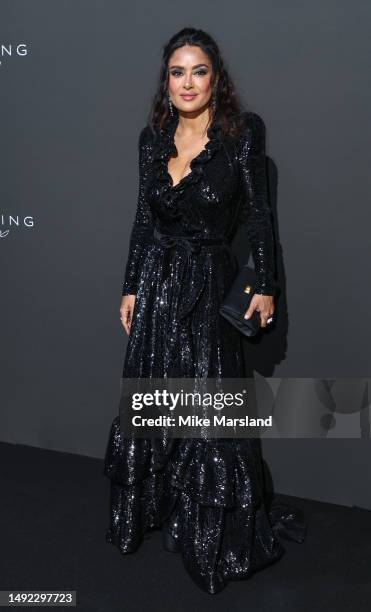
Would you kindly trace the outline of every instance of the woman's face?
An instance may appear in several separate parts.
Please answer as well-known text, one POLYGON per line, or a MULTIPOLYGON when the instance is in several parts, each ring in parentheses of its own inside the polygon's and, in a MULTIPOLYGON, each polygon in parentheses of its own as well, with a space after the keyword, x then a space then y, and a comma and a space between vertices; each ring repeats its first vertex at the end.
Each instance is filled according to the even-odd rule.
POLYGON ((185 45, 176 50, 171 56, 168 63, 169 75, 168 88, 171 101, 178 110, 182 112, 191 113, 196 112, 208 105, 212 92, 211 84, 212 68, 211 63, 207 55, 202 51, 200 47, 185 45))

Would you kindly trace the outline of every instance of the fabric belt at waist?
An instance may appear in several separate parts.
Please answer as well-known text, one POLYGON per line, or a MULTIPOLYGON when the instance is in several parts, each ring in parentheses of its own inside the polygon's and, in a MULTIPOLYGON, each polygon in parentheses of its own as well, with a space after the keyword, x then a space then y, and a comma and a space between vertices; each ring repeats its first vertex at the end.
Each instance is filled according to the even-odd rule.
MULTIPOLYGON (((182 285, 182 302, 177 304, 177 310, 178 318, 182 319, 191 313, 202 292, 205 285, 207 273, 203 266, 200 270, 193 269, 190 260, 191 255, 200 251, 203 246, 212 245, 219 245, 230 250, 230 246, 224 237, 205 238, 201 237, 178 235, 175 234, 163 233, 155 227, 153 236, 155 240, 167 249, 179 245, 185 249, 187 255, 183 263, 183 267, 180 272, 180 276, 182 285)), ((164 271, 168 268, 164 262, 164 271)), ((164 252, 170 253, 170 249, 164 252)), ((200 261, 200 266, 203 265, 200 261)))
POLYGON ((209 238, 188 236, 164 233, 156 228, 154 230, 154 236, 155 240, 165 247, 169 248, 178 245, 184 246, 188 254, 200 252, 199 251, 202 246, 213 245, 229 246, 228 245, 227 241, 222 237, 209 238))

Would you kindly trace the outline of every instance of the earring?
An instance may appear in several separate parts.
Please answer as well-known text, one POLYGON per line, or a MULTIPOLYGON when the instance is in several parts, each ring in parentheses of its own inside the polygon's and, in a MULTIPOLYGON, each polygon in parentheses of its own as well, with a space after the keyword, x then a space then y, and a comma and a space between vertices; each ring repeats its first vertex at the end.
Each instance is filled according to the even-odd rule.
POLYGON ((216 90, 214 88, 212 95, 211 101, 211 105, 215 111, 217 104, 216 90))
POLYGON ((168 93, 168 101, 169 111, 172 118, 174 115, 173 105, 170 98, 170 96, 168 93))

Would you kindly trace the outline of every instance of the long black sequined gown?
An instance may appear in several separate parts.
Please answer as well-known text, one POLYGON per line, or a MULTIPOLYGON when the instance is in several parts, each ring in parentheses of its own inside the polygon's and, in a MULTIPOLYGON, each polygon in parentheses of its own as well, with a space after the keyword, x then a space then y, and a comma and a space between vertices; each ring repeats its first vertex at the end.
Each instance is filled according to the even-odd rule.
MULTIPOLYGON (((124 365, 123 377, 244 377, 245 371, 240 333, 219 314, 219 306, 238 268, 236 257, 226 244, 197 244, 197 238, 223 239, 234 217, 235 208, 242 197, 237 224, 243 223, 250 244, 258 278, 257 293, 274 295, 274 256, 272 228, 267 196, 265 164, 265 126, 259 115, 246 111, 244 129, 238 138, 225 135, 216 119, 208 130, 209 141, 199 155, 192 160, 190 173, 174 186, 168 171, 168 160, 176 151, 174 135, 178 122, 178 114, 169 120, 164 129, 153 132, 147 124, 141 132, 139 139, 139 197, 131 238, 122 294, 137 294, 124 365), (170 238, 175 235, 190 237, 191 241, 170 238)), ((242 579, 280 558, 284 551, 279 535, 301 542, 305 536, 306 526, 301 510, 275 501, 269 508, 265 503, 260 448, 256 439, 176 439, 169 447, 156 445, 149 439, 123 439, 118 415, 112 423, 106 452, 104 472, 111 480, 110 522, 106 536, 107 541, 117 546, 122 553, 134 552, 140 544, 144 534, 152 528, 163 527, 178 540, 186 570, 199 587, 210 593, 217 593, 231 580, 242 579)))

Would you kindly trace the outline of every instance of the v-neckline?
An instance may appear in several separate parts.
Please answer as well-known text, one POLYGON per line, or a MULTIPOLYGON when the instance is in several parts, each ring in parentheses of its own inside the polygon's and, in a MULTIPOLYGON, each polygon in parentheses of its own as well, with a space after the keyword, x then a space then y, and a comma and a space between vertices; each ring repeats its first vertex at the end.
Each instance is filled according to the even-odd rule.
POLYGON ((199 158, 205 155, 210 147, 213 137, 213 133, 214 125, 212 124, 208 127, 207 131, 207 135, 209 139, 204 146, 196 156, 190 161, 189 166, 191 170, 185 175, 174 185, 173 180, 168 167, 168 163, 173 154, 179 154, 175 142, 175 134, 179 121, 179 117, 177 117, 170 131, 170 151, 165 161, 165 171, 168 181, 168 185, 170 190, 175 190, 187 180, 189 180, 192 178, 194 171, 194 165, 198 162, 199 158))
MULTIPOLYGON (((173 179, 169 171, 168 166, 169 161, 172 156, 172 151, 166 162, 166 172, 169 179, 170 185, 170 189, 175 189, 188 177, 194 172, 193 168, 194 162, 196 162, 200 156, 202 156, 207 150, 207 146, 210 142, 210 138, 202 149, 189 163, 190 171, 185 175, 174 185, 173 179)), ((173 142, 176 153, 178 153, 175 143, 173 142)))

